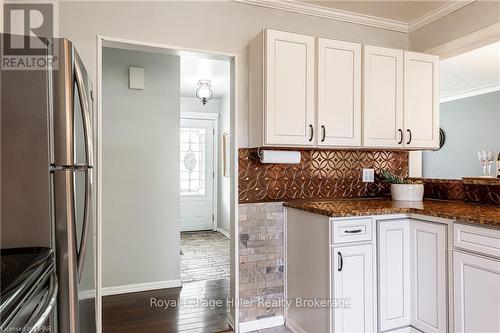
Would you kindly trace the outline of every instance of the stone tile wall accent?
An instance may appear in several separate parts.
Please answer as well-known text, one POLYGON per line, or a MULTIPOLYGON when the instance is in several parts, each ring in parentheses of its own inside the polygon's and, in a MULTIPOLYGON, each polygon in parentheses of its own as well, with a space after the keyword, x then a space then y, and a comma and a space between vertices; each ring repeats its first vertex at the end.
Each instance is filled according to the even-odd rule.
POLYGON ((309 199, 343 197, 373 197, 389 195, 389 186, 381 182, 376 175, 374 183, 363 183, 361 178, 362 168, 374 168, 377 175, 385 169, 403 177, 408 176, 408 152, 400 151, 375 151, 361 150, 357 151, 345 150, 325 150, 301 149, 301 164, 260 164, 256 149, 239 148, 239 203, 282 201, 294 199, 309 199))
POLYGON ((240 318, 241 322, 283 315, 284 308, 277 306, 259 306, 259 299, 269 301, 283 300, 284 296, 284 208, 282 202, 239 204, 239 276, 240 300, 251 302, 252 306, 240 306, 240 318))

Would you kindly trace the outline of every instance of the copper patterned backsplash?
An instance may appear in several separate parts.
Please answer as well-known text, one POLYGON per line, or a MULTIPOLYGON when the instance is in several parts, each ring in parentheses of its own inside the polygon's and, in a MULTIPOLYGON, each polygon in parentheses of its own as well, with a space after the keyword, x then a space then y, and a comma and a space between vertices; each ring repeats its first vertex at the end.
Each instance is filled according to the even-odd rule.
POLYGON ((423 179, 421 179, 425 185, 425 190, 424 197, 427 198, 445 200, 454 200, 485 204, 500 205, 500 185, 495 184, 495 182, 491 182, 491 184, 478 184, 470 181, 464 180, 423 179))
POLYGON ((284 201, 294 199, 306 199, 344 197, 376 197, 389 195, 389 187, 380 181, 376 175, 374 183, 365 183, 361 182, 362 168, 374 168, 377 176, 381 170, 385 169, 405 178, 408 174, 408 153, 400 151, 360 151, 338 150, 300 150, 302 156, 300 164, 261 164, 257 155, 257 149, 239 148, 239 203, 246 203, 284 201))

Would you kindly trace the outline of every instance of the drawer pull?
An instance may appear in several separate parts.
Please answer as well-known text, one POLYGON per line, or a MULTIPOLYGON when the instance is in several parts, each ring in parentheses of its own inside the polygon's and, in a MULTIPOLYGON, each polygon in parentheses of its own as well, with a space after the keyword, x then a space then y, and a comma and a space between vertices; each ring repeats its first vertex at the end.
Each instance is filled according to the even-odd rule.
POLYGON ((362 232, 362 229, 356 229, 354 230, 345 230, 344 232, 346 233, 353 234, 362 232))
POLYGON ((343 258, 341 253, 339 251, 338 254, 338 260, 339 258, 338 265, 338 270, 339 272, 342 271, 343 265, 343 258))

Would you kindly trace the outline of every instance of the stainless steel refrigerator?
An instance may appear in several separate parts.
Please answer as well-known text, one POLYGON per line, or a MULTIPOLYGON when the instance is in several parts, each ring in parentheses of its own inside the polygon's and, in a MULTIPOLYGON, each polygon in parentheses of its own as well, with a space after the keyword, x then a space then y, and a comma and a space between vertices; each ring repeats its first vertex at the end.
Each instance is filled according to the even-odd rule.
MULTIPOLYGON (((74 46, 68 39, 43 39, 47 46, 46 58, 55 57, 58 66, 54 69, 4 69, 0 71, 1 105, 1 248, 40 247, 50 248, 54 251, 58 285, 57 304, 54 315, 57 319, 50 331, 64 333, 84 333, 96 331, 96 269, 96 258, 93 190, 93 135, 92 124, 93 104, 92 85, 85 67, 74 46)), ((0 38, 2 43, 13 35, 2 34, 0 38)))

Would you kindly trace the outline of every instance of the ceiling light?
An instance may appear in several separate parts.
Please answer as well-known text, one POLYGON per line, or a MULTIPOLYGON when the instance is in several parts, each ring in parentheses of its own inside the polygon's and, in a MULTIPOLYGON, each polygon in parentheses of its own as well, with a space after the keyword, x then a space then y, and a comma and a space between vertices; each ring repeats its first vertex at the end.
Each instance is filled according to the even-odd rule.
POLYGON ((198 88, 196 91, 196 97, 200 99, 204 106, 213 97, 213 93, 211 89, 211 81, 209 80, 199 80, 198 83, 198 88))

